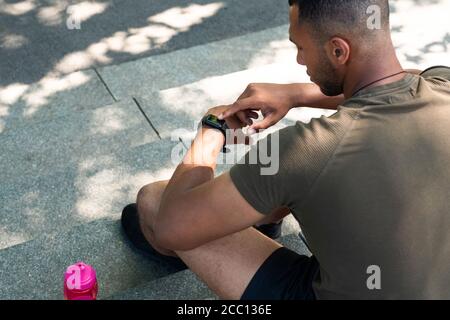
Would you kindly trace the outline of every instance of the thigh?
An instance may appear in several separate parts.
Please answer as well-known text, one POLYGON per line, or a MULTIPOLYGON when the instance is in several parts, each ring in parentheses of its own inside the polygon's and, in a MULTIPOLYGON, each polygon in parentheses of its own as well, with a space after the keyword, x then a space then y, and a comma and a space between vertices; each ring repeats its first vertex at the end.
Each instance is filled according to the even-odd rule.
POLYGON ((237 300, 241 298, 245 290, 257 272, 267 259, 278 249, 282 247, 279 243, 265 236, 254 228, 249 228, 242 231, 211 242, 189 251, 176 251, 177 254, 200 279, 206 283, 208 287, 222 299, 228 299, 237 300))
MULTIPOLYGON (((269 256, 278 249, 282 247, 279 243, 265 236, 254 228, 249 228, 239 232, 235 233, 208 243, 189 251, 177 251, 175 252, 188 266, 191 270, 195 273, 220 297, 224 299, 240 299, 244 291, 258 270, 269 256)), ((141 223, 144 222, 148 225, 152 224, 153 216, 159 209, 161 197, 168 182, 167 180, 150 184, 142 188, 138 195, 138 210, 140 214, 141 223)))

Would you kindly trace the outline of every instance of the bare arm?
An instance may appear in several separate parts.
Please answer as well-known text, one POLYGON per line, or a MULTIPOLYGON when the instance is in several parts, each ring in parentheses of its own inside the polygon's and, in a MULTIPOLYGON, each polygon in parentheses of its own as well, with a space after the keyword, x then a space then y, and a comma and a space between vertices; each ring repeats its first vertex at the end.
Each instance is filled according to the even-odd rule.
POLYGON ((338 96, 330 97, 323 94, 318 86, 314 84, 293 84, 297 87, 293 90, 297 93, 297 102, 295 107, 307 107, 316 108, 329 109, 336 110, 339 105, 343 103, 345 99, 343 94, 338 96))
POLYGON ((286 116, 290 109, 297 107, 308 107, 330 109, 337 109, 337 106, 344 101, 343 95, 335 97, 324 96, 317 85, 306 83, 282 84, 257 83, 255 84, 250 84, 230 109, 219 117, 223 119, 236 115, 241 121, 250 125, 250 129, 256 130, 265 129, 274 125, 286 116), (255 119, 255 111, 260 111, 265 119, 257 123, 253 123, 251 119, 255 119))
MULTIPOLYGON (((214 174, 217 157, 224 143, 224 135, 219 131, 208 128, 201 128, 181 164, 177 167, 164 192, 161 201, 160 208, 153 223, 153 227, 156 240, 162 247, 171 250, 179 250, 183 251, 193 249, 208 242, 245 229, 263 220, 265 216, 254 209, 241 195, 234 185, 228 173, 215 178, 214 174)), ((230 128, 236 129, 243 127, 236 118, 227 121, 230 128)), ((220 107, 211 109, 209 113, 217 114, 229 107, 220 107)))

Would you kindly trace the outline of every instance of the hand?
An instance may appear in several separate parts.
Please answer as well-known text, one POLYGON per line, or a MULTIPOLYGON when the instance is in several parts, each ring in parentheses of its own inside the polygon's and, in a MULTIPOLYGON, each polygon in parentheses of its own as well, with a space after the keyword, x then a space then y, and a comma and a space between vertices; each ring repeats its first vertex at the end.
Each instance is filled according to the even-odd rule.
POLYGON ((231 117, 237 118, 242 123, 250 125, 249 133, 253 133, 261 129, 266 129, 274 125, 284 118, 291 108, 295 107, 296 101, 298 94, 298 88, 296 84, 274 84, 262 83, 260 84, 250 84, 233 105, 226 111, 219 115, 219 119, 223 119, 227 120, 231 117), (265 119, 257 123, 253 123, 253 119, 257 119, 259 115, 255 112, 259 110, 265 119))
MULTIPOLYGON (((242 121, 235 115, 231 115, 224 120, 230 129, 235 130, 233 133, 234 137, 233 144, 241 144, 243 143, 248 145, 252 143, 252 139, 248 136, 243 133, 242 128, 246 127, 248 124, 242 121)), ((211 114, 217 116, 217 117, 230 109, 231 105, 224 105, 220 106, 214 107, 208 110, 205 116, 211 114)), ((257 119, 257 114, 256 117, 257 119)))
MULTIPOLYGON (((246 122, 240 121, 242 120, 236 116, 238 115, 233 115, 228 116, 225 120, 227 124, 230 129, 240 129, 246 127, 248 124, 246 122)), ((217 116, 226 112, 231 108, 231 105, 222 105, 224 106, 220 106, 214 107, 208 110, 205 116, 211 114, 217 116)))

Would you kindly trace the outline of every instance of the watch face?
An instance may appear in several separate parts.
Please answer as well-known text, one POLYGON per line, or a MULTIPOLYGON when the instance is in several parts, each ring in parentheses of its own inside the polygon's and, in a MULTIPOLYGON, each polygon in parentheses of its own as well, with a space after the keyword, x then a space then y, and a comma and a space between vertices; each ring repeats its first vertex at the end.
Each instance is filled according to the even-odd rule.
POLYGON ((208 124, 216 128, 220 128, 222 127, 222 123, 221 122, 218 118, 217 116, 213 115, 208 115, 205 120, 207 124, 208 124))
POLYGON ((208 117, 208 121, 212 122, 213 123, 218 125, 219 126, 221 125, 217 116, 213 115, 209 115, 208 117))

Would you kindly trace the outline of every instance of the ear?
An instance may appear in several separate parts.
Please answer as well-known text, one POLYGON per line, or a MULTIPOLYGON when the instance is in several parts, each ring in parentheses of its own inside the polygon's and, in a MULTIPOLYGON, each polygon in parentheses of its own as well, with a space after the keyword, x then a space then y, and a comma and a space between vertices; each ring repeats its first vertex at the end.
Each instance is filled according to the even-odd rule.
POLYGON ((330 60, 333 64, 337 67, 345 65, 348 61, 350 57, 351 50, 350 45, 348 41, 342 38, 338 37, 332 37, 326 44, 325 49, 330 60))

